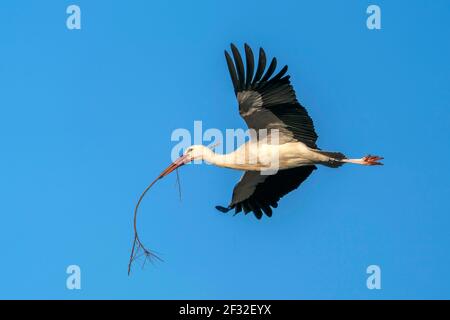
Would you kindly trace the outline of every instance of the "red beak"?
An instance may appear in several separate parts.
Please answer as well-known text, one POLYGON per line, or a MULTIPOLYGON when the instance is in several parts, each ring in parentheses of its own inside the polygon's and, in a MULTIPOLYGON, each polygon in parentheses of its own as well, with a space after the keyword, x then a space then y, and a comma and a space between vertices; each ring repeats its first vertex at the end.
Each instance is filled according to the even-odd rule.
POLYGON ((182 156, 176 160, 163 171, 158 178, 159 179, 160 179, 168 175, 175 170, 191 161, 188 156, 189 155, 184 155, 182 156))

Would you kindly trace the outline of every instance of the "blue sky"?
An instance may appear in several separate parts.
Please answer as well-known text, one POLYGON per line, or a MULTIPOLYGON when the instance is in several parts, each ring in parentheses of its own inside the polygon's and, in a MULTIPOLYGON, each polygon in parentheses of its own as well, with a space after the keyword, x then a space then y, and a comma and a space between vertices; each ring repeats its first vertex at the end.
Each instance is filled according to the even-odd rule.
POLYGON ((1 241, 0 298, 52 298, 245 299, 355 298, 360 299, 403 298, 450 298, 450 254, 449 145, 450 58, 449 30, 450 10, 448 1, 244 1, 2 1, 0 5, 0 107, 0 146, 1 241), (222 215, 213 208, 216 204, 226 205, 241 173, 209 166, 186 166, 180 171, 183 196, 179 202, 175 174, 159 182, 144 201, 140 223, 143 240, 162 254, 165 262, 135 270, 130 278, 126 271, 132 237, 132 210, 140 192, 170 161, 172 131, 177 128, 193 129, 193 121, 202 120, 204 128, 239 128, 245 125, 239 116, 223 54, 230 42, 264 48, 269 56, 276 56, 281 64, 287 64, 299 99, 315 121, 320 148, 340 151, 355 157, 373 153, 385 156, 385 167, 346 166, 340 169, 320 168, 297 190, 284 198, 272 218, 258 221, 252 216, 222 215), (366 7, 373 2, 382 8, 382 30, 371 31, 366 28, 366 7), (78 264, 82 271, 82 290, 66 290, 66 266, 78 264), (66 29, 66 7, 72 3, 81 6, 82 30, 66 29), (378 264, 382 271, 382 290, 366 289, 366 266, 378 264))

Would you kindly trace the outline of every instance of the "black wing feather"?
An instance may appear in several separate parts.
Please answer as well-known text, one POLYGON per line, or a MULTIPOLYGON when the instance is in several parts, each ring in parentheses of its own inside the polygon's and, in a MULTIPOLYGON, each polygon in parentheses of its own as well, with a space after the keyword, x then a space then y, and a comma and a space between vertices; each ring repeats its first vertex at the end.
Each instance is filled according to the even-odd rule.
POLYGON ((238 90, 238 80, 236 70, 232 59, 228 53, 229 52, 225 51, 225 55, 227 63, 227 64, 232 81, 235 93, 237 94, 238 90))
POLYGON ((255 74, 253 78, 254 66, 254 59, 253 54, 249 46, 245 45, 247 71, 246 69, 246 77, 242 59, 237 48, 232 43, 231 48, 234 59, 234 65, 231 59, 230 55, 226 53, 227 62, 235 91, 239 104, 239 111, 249 128, 257 130, 262 129, 279 129, 280 137, 279 143, 284 143, 292 141, 299 141, 311 148, 317 149, 316 141, 318 137, 315 131, 313 122, 307 111, 298 101, 294 90, 290 82, 290 77, 287 73, 288 67, 284 66, 276 75, 272 77, 275 71, 277 64, 277 59, 273 58, 265 74, 266 56, 265 51, 261 48, 259 54, 258 66, 255 74))
POLYGON ((231 43, 231 48, 237 70, 238 78, 239 82, 238 86, 239 90, 244 90, 245 88, 245 78, 244 67, 242 59, 240 54, 237 48, 232 44, 231 43))
POLYGON ((278 208, 278 201, 284 196, 299 187, 302 182, 306 180, 309 176, 317 167, 313 165, 311 166, 303 166, 279 171, 273 175, 263 175, 259 172, 253 171, 246 171, 241 179, 235 187, 233 191, 232 200, 227 210, 235 209, 236 214, 240 212, 242 208, 246 214, 252 211, 259 220, 262 216, 263 211, 269 217, 273 216, 271 207, 278 208))
POLYGON ((266 64, 266 56, 264 50, 261 48, 260 48, 258 61, 258 65, 256 73, 252 83, 252 86, 256 84, 261 78, 264 72, 266 64))
POLYGON ((273 58, 266 73, 261 80, 261 82, 263 82, 267 81, 274 72, 276 68, 277 64, 277 59, 275 58, 273 58))
POLYGON ((285 66, 280 70, 278 74, 274 76, 271 80, 272 82, 276 82, 276 81, 280 80, 287 71, 288 70, 288 66, 287 65, 285 66))
POLYGON ((252 51, 250 47, 246 44, 245 44, 246 64, 247 71, 246 74, 246 82, 245 87, 246 89, 250 87, 251 86, 254 70, 254 56, 252 51))

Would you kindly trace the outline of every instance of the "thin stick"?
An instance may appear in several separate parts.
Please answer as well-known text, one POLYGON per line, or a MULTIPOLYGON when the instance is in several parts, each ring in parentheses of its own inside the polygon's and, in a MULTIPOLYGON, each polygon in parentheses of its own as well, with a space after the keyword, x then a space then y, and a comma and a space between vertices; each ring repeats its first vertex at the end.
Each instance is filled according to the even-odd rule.
POLYGON ((179 172, 177 168, 176 170, 176 174, 177 180, 176 180, 178 188, 179 198, 180 202, 182 201, 181 186, 179 172))
POLYGON ((144 197, 148 191, 156 182, 172 172, 173 171, 186 163, 187 157, 183 156, 175 161, 168 167, 162 172, 160 174, 152 183, 147 186, 140 196, 134 210, 134 221, 133 225, 134 229, 134 239, 129 261, 128 268, 128 275, 130 275, 131 270, 131 266, 133 262, 136 258, 137 253, 141 248, 144 252, 144 255, 151 260, 153 258, 158 260, 163 261, 162 259, 158 257, 155 253, 149 250, 144 246, 139 237, 137 229, 137 216, 139 207, 144 197))
POLYGON ((141 202, 145 195, 148 191, 157 181, 163 177, 162 173, 149 185, 147 187, 141 194, 137 203, 134 210, 134 239, 128 266, 128 275, 130 275, 132 262, 134 261, 136 257, 135 255, 141 247, 145 256, 150 258, 154 258, 158 260, 164 261, 154 253, 146 248, 141 241, 138 234, 137 227, 137 216, 139 207, 141 202))

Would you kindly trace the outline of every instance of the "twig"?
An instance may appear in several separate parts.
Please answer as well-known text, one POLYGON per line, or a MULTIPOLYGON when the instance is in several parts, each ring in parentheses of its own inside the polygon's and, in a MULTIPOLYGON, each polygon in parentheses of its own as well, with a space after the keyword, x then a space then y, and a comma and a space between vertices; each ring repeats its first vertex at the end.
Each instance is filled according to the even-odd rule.
POLYGON ((136 256, 139 250, 142 249, 144 254, 146 258, 152 259, 152 258, 162 261, 164 261, 153 252, 145 247, 141 241, 138 234, 137 227, 137 216, 139 207, 141 202, 145 195, 148 191, 157 181, 163 177, 163 175, 160 175, 149 185, 147 187, 141 194, 137 203, 134 210, 134 221, 133 225, 134 229, 134 239, 129 261, 128 268, 128 275, 130 275, 132 263, 137 258, 136 256))
POLYGON ((176 175, 177 179, 176 180, 178 188, 179 198, 180 202, 182 201, 181 186, 179 175, 179 172, 177 168, 176 170, 176 175))

